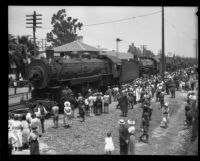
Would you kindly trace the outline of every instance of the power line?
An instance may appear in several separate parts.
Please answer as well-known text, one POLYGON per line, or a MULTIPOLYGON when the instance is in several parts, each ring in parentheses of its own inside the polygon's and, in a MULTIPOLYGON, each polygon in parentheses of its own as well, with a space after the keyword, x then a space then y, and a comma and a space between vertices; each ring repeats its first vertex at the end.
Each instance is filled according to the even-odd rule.
POLYGON ((111 23, 113 23, 125 21, 137 18, 148 16, 159 13, 162 11, 157 11, 155 12, 154 12, 142 15, 132 17, 128 18, 121 19, 117 20, 104 22, 93 24, 83 25, 83 27, 93 26, 97 25, 101 25, 111 23))
MULTIPOLYGON (((154 12, 142 15, 132 17, 128 18, 121 19, 112 21, 103 22, 94 24, 89 24, 81 26, 83 27, 87 27, 91 26, 100 25, 112 23, 120 22, 125 21, 132 20, 136 18, 144 17, 159 13, 162 11, 157 11, 155 12, 154 12)), ((40 28, 46 30, 52 29, 52 27, 42 27, 44 28, 40 28)), ((17 24, 18 25, 20 26, 21 25, 17 24)))

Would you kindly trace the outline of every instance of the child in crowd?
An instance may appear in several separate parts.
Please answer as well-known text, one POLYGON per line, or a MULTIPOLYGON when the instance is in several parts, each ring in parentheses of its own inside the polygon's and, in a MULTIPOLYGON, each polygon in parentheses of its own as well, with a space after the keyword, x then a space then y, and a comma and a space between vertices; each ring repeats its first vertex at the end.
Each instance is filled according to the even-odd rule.
POLYGON ((109 133, 108 131, 107 136, 105 139, 105 148, 104 148, 107 155, 111 155, 111 152, 114 151, 114 146, 113 141, 111 135, 110 131, 109 133))

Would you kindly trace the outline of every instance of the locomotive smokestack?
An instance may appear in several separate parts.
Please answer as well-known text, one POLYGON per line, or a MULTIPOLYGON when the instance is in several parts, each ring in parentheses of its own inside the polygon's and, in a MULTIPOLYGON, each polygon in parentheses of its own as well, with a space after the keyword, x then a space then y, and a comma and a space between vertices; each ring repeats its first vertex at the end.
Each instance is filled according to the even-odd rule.
POLYGON ((49 59, 49 64, 54 56, 54 50, 50 49, 47 49, 46 52, 46 57, 48 61, 49 59))
POLYGON ((51 58, 51 60, 54 56, 54 50, 50 49, 47 49, 46 52, 46 58, 49 59, 51 58))

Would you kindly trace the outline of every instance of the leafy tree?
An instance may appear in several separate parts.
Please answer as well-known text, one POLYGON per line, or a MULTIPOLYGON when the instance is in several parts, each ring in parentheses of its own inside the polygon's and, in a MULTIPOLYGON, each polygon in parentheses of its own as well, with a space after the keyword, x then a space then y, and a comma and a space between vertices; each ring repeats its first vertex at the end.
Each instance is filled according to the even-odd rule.
POLYGON ((155 56, 153 52, 149 50, 145 49, 144 52, 144 56, 149 57, 154 57, 155 56))
POLYGON ((134 43, 133 43, 130 45, 129 46, 128 52, 132 54, 133 54, 134 58, 135 59, 136 59, 142 56, 142 54, 141 50, 134 45, 134 43))
POLYGON ((58 11, 57 14, 53 14, 52 20, 51 23, 53 26, 53 28, 51 32, 49 33, 47 33, 47 42, 52 42, 52 45, 55 47, 68 43, 72 42, 72 41, 76 40, 78 35, 76 33, 77 29, 80 30, 83 25, 82 23, 78 22, 78 20, 77 18, 73 19, 72 17, 67 17, 67 14, 65 13, 65 9, 62 9, 58 11))

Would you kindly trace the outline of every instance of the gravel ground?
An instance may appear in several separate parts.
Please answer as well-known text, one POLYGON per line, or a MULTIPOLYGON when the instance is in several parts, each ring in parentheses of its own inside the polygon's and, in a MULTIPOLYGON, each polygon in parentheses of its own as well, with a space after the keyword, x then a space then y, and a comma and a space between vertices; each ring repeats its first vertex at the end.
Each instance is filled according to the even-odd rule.
MULTIPOLYGON (((101 155, 105 154, 104 149, 104 139, 108 131, 111 131, 115 149, 112 154, 119 155, 119 147, 118 120, 122 118, 126 121, 129 119, 134 119, 136 122, 136 131, 135 133, 137 140, 142 133, 140 131, 140 123, 141 119, 142 109, 140 108, 141 104, 137 104, 134 109, 130 109, 128 113, 128 117, 121 117, 120 115, 121 113, 119 109, 116 109, 116 102, 113 102, 110 106, 109 114, 102 114, 101 116, 87 117, 85 122, 80 122, 80 119, 75 117, 72 121, 71 127, 67 129, 64 128, 62 119, 63 115, 60 115, 59 125, 61 125, 56 129, 52 128, 53 124, 51 119, 45 122, 46 133, 39 140, 40 144, 40 148, 41 154, 82 154, 101 155)), ((136 144, 136 154, 141 155, 174 155, 173 153, 169 153, 171 147, 176 147, 175 145, 177 138, 181 134, 179 133, 183 128, 184 118, 184 110, 183 112, 185 93, 176 92, 176 99, 169 98, 169 95, 165 96, 165 100, 169 102, 170 112, 170 125, 168 129, 164 129, 160 128, 161 116, 160 104, 153 99, 152 102, 153 107, 152 120, 150 123, 149 135, 149 144, 139 143, 136 144)), ((75 111, 75 116, 77 116, 77 111, 75 111)), ((26 154, 22 150, 21 154, 26 154)))

